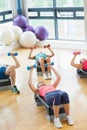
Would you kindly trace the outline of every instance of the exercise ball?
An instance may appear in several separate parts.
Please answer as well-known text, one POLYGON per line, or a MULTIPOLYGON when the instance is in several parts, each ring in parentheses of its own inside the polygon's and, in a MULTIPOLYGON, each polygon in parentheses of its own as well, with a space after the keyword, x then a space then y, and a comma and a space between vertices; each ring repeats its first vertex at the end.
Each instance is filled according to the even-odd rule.
POLYGON ((13 25, 19 26, 20 27, 24 30, 28 25, 28 21, 26 17, 22 15, 19 15, 13 19, 13 25))
POLYGON ((26 27, 24 31, 30 31, 35 32, 34 28, 32 28, 34 27, 30 25, 26 27))
POLYGON ((43 26, 38 26, 35 30, 35 34, 37 38, 37 39, 42 40, 48 39, 47 38, 49 34, 47 29, 43 26))
POLYGON ((0 42, 2 42, 5 46, 6 44, 6 46, 11 44, 11 43, 15 41, 15 36, 12 30, 11 29, 7 29, 5 28, 1 30, 0 35, 0 42))
POLYGON ((36 45, 37 39, 34 33, 30 31, 26 31, 25 33, 24 31, 20 37, 20 40, 19 41, 21 46, 25 47, 26 48, 32 47, 32 46, 36 45))
POLYGON ((21 28, 17 26, 13 26, 12 29, 13 32, 15 36, 15 41, 18 42, 20 37, 23 32, 21 28))

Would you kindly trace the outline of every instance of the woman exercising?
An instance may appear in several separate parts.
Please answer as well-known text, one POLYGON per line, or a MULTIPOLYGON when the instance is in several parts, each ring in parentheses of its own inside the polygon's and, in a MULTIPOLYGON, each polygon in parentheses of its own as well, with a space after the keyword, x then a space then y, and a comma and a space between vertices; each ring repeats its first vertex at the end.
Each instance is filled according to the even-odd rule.
POLYGON ((75 64, 75 62, 77 55, 80 55, 82 53, 79 51, 75 52, 73 52, 73 57, 71 61, 71 65, 76 68, 79 69, 81 69, 85 71, 87 70, 87 59, 83 58, 79 61, 81 62, 77 64, 76 62, 75 64))
POLYGON ((43 81, 42 81, 37 84, 37 89, 35 86, 33 82, 33 76, 32 72, 33 74, 33 67, 34 69, 33 65, 30 70, 30 74, 29 78, 28 85, 34 93, 38 94, 44 98, 46 102, 49 106, 53 106, 54 116, 54 123, 55 127, 60 128, 62 128, 62 125, 60 121, 59 116, 60 105, 63 104, 64 106, 65 111, 67 116, 67 120, 69 125, 74 125, 74 123, 72 119, 71 120, 70 111, 70 103, 68 94, 66 92, 59 90, 56 89, 60 82, 61 78, 60 74, 51 66, 49 65, 50 68, 54 73, 56 77, 55 82, 52 84, 47 85, 49 84, 47 84, 43 81))
POLYGON ((49 55, 45 54, 47 53, 40 52, 35 56, 31 56, 34 48, 36 47, 29 48, 31 49, 31 50, 29 54, 28 59, 35 59, 37 63, 37 65, 40 64, 43 75, 43 78, 46 79, 51 79, 52 78, 51 75, 50 69, 48 65, 47 69, 48 73, 47 75, 45 71, 45 66, 44 65, 45 63, 49 64, 50 62, 50 58, 54 56, 54 53, 50 47, 50 45, 46 45, 45 47, 44 45, 44 48, 48 48, 48 50, 49 50, 51 54, 49 55))
POLYGON ((16 74, 15 68, 16 69, 20 67, 20 65, 16 57, 15 58, 15 53, 9 53, 10 55, 8 56, 11 56, 15 62, 15 65, 9 65, 0 63, 0 79, 5 79, 10 77, 11 83, 11 87, 12 85, 11 90, 13 92, 19 94, 20 92, 17 88, 15 84, 16 74))

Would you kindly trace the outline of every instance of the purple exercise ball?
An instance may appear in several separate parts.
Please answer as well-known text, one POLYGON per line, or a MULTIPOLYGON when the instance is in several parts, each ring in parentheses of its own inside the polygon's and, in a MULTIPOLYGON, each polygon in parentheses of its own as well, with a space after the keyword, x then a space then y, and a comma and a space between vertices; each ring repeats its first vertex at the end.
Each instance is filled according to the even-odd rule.
POLYGON ((33 26, 30 25, 26 27, 24 31, 30 31, 34 33, 35 31, 33 27, 33 26))
POLYGON ((21 27, 24 31, 24 27, 25 28, 29 25, 28 22, 27 18, 26 17, 22 15, 19 15, 13 19, 13 25, 15 25, 21 27))
POLYGON ((49 34, 47 29, 43 26, 38 26, 35 30, 35 34, 37 38, 38 39, 42 41, 43 40, 47 39, 47 38, 49 34))

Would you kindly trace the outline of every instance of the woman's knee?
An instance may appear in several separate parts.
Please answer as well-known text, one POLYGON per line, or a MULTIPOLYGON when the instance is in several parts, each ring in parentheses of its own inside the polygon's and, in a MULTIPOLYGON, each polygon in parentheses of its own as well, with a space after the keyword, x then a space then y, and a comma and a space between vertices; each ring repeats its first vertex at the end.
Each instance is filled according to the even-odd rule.
POLYGON ((47 57, 46 60, 47 63, 50 62, 50 57, 47 57))
POLYGON ((15 67, 13 66, 11 66, 9 67, 11 71, 14 71, 15 69, 15 67))
POLYGON ((62 96, 63 102, 65 103, 69 103, 69 96, 67 92, 64 92, 62 96))
POLYGON ((54 105, 60 105, 61 101, 61 95, 57 93, 56 95, 55 93, 54 100, 54 105))
POLYGON ((6 74, 9 75, 10 75, 11 71, 13 73, 15 73, 15 67, 13 66, 9 66, 6 71, 6 74))
POLYGON ((44 58, 41 58, 37 61, 41 64, 44 63, 44 58))
POLYGON ((69 97, 68 93, 66 92, 64 92, 63 96, 65 97, 69 97))

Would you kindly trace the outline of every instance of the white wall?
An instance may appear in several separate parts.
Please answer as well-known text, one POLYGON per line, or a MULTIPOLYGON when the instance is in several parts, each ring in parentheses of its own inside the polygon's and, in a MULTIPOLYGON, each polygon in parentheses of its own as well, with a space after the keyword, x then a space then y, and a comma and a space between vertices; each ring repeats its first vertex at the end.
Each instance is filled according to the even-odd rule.
POLYGON ((84 10, 85 22, 85 41, 87 45, 87 0, 84 0, 84 10))

